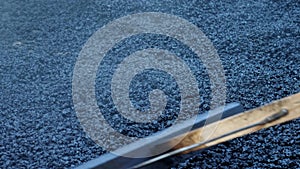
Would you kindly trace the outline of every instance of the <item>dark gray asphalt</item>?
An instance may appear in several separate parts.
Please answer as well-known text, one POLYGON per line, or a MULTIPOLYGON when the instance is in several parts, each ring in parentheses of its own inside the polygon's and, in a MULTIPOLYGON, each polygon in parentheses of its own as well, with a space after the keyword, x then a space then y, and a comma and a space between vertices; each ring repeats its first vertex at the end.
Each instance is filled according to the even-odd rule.
MULTIPOLYGON (((103 154, 102 149, 86 136, 77 120, 72 101, 72 72, 79 53, 83 45, 94 32, 109 22, 122 16, 139 12, 163 12, 179 16, 195 24, 210 38, 218 52, 225 70, 227 79, 227 102, 239 101, 247 110, 300 91, 300 2, 296 0, 279 1, 271 0, 247 1, 164 1, 157 0, 132 2, 128 1, 45 1, 20 1, 9 0, 0 2, 0 79, 1 83, 0 98, 0 168, 71 168, 103 154)), ((169 165, 178 168, 300 168, 300 119, 265 130, 219 145, 185 160, 169 165)), ((209 96, 205 96, 200 110, 208 110, 209 96)), ((150 39, 149 43, 144 46, 161 43, 155 43, 157 38, 146 35, 139 38, 150 39)), ((139 46, 134 39, 128 40, 123 44, 131 47, 135 50, 135 46, 139 46)), ((164 41, 176 44, 172 39, 165 38, 164 41)), ((208 81, 203 87, 203 93, 207 91, 208 81)), ((183 54, 188 51, 176 48, 183 54)), ((206 77, 204 72, 203 77, 196 77, 200 79, 206 77)), ((120 51, 128 48, 116 49, 120 51)))

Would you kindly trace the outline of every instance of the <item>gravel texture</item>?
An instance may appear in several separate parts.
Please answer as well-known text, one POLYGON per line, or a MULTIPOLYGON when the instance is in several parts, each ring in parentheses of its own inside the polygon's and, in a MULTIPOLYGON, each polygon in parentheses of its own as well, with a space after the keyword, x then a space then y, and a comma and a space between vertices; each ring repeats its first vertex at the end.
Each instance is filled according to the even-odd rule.
MULTIPOLYGON (((0 76, 1 86, 0 95, 1 99, 0 106, 0 168, 71 168, 105 153, 102 149, 86 136, 77 119, 72 101, 72 74, 75 63, 82 46, 95 31, 109 22, 123 16, 139 12, 162 12, 179 16, 198 26, 208 37, 213 43, 218 52, 225 70, 227 81, 227 102, 239 101, 247 110, 300 91, 300 2, 296 0, 276 1, 269 0, 249 1, 245 0, 237 1, 162 1, 158 0, 124 1, 35 1, 31 0, 25 1, 6 0, 0 2, 0 12, 1 16, 0 29, 0 76)), ((227 142, 211 148, 201 153, 195 153, 191 158, 182 160, 169 166, 175 168, 300 168, 300 128, 299 119, 227 142)), ((170 94, 170 108, 178 109, 178 91, 171 88, 176 88, 176 82, 166 86, 165 82, 174 81, 171 77, 164 77, 157 72, 153 71, 145 77, 156 80, 154 84, 145 81, 140 77, 136 77, 132 86, 132 98, 135 106, 141 108, 149 106, 147 100, 143 102, 140 98, 147 98, 142 91, 146 85, 148 91, 153 88, 158 88, 170 94), (137 97, 135 93, 142 96, 137 97)), ((189 51, 174 39, 150 34, 137 36, 132 39, 127 39, 108 55, 115 56, 114 51, 125 54, 139 49, 154 46, 172 50, 182 56, 189 54, 189 51)), ((172 119, 167 112, 165 117, 145 129, 141 127, 136 131, 132 131, 121 125, 115 127, 125 134, 142 137, 151 133, 169 126, 172 119)), ((204 95, 201 101, 201 111, 209 110, 209 81, 203 80, 200 92, 204 95)), ((199 71, 197 79, 206 79, 206 72, 200 63, 191 62, 193 68, 199 71)), ((98 76, 96 83, 98 95, 96 101, 101 102, 101 91, 105 91, 98 76)), ((111 73, 109 68, 100 71, 111 73)), ((114 107, 102 107, 109 110, 114 107)), ((112 125, 119 123, 115 121, 112 125)))

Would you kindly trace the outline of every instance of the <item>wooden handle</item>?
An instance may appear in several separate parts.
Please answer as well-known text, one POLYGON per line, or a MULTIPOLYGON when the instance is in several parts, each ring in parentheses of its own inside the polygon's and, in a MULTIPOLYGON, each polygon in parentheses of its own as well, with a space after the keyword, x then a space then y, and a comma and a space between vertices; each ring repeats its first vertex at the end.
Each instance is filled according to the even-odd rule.
POLYGON ((179 136, 173 140, 178 142, 178 139, 183 139, 172 149, 178 149, 184 147, 207 140, 212 139, 234 130, 256 123, 264 119, 269 116, 273 115, 284 109, 288 110, 288 114, 285 116, 268 123, 251 128, 237 133, 217 140, 191 150, 185 152, 183 153, 187 153, 215 145, 247 134, 252 133, 261 129, 266 128, 288 121, 299 118, 300 116, 300 93, 296 94, 271 103, 267 105, 245 112, 208 125, 198 129, 193 130, 184 136, 179 136))

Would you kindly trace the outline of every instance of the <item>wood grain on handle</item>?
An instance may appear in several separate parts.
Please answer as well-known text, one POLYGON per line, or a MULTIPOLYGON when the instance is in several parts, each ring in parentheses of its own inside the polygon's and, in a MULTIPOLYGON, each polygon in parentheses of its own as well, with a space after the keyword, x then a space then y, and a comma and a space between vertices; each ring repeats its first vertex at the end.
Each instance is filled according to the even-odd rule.
POLYGON ((191 150, 184 152, 185 153, 198 150, 218 144, 232 139, 238 137, 257 131, 261 129, 266 128, 288 121, 299 118, 300 116, 300 93, 290 96, 261 107, 233 116, 212 124, 207 125, 202 128, 196 129, 190 132, 182 139, 183 136, 179 136, 173 140, 183 139, 172 149, 177 149, 201 142, 205 140, 212 139, 234 130, 247 126, 260 121, 269 116, 279 112, 282 109, 287 109, 289 113, 285 116, 279 119, 269 123, 251 128, 237 133, 217 140, 191 150))

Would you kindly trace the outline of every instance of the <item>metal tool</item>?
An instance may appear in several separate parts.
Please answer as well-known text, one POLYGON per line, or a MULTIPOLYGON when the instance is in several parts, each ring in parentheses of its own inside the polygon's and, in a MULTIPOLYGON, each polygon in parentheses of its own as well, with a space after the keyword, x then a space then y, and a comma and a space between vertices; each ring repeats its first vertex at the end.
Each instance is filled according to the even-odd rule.
POLYGON ((194 121, 187 120, 185 124, 177 126, 174 130, 169 130, 168 135, 154 137, 145 144, 144 142, 135 142, 120 149, 125 149, 124 154, 118 156, 110 153, 101 156, 78 167, 78 169, 94 168, 115 169, 139 168, 140 167, 149 169, 164 168, 169 168, 170 162, 167 161, 177 158, 181 158, 187 154, 173 157, 173 155, 181 153, 192 153, 193 151, 202 150, 226 141, 266 128, 286 122, 300 118, 300 93, 292 95, 268 104, 242 113, 242 108, 238 103, 227 105, 223 113, 223 109, 217 109, 208 114, 206 113, 199 116, 196 121, 196 124, 191 131, 185 132, 187 127, 190 129, 194 121), (152 154, 162 146, 160 145, 167 146, 173 145, 169 151, 161 154, 152 154), (202 133, 206 127, 214 127, 218 126, 211 132, 209 137, 202 137, 202 133), (133 154, 137 153, 138 157, 140 152, 150 158, 131 158, 125 156, 128 154, 133 154), (178 139, 181 141, 175 145, 170 143, 178 139), (213 121, 219 118, 214 118, 223 115, 220 121, 213 121), (204 125, 205 121, 209 121, 211 123, 204 125), (166 158, 171 156, 172 158, 166 158))

